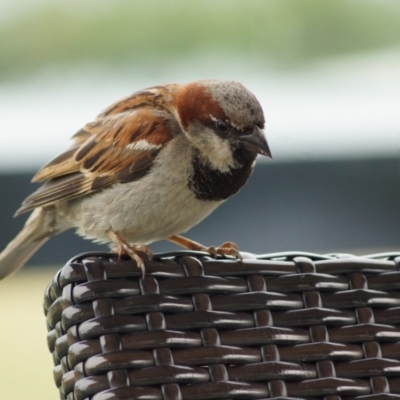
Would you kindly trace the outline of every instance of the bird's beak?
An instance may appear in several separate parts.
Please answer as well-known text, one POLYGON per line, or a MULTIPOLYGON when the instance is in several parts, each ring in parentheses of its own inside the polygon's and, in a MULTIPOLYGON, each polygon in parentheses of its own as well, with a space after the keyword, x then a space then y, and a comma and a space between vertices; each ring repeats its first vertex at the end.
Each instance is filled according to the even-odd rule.
POLYGON ((263 132, 260 128, 256 127, 252 133, 248 135, 244 135, 240 136, 240 141, 246 149, 247 149, 258 154, 264 155, 272 159, 272 155, 265 137, 263 132))

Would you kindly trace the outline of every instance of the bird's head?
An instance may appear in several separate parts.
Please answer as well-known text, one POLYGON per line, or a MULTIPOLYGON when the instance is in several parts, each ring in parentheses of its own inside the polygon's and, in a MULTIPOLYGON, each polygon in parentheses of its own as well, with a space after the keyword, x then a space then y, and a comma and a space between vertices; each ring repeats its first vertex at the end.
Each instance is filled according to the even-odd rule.
POLYGON ((263 131, 265 121, 263 111, 260 104, 253 94, 240 83, 232 81, 204 80, 178 86, 174 99, 174 105, 179 122, 184 133, 188 139, 208 161, 213 167, 222 171, 235 167, 234 153, 239 149, 252 154, 255 158, 257 154, 265 155, 271 158, 271 153, 263 131))

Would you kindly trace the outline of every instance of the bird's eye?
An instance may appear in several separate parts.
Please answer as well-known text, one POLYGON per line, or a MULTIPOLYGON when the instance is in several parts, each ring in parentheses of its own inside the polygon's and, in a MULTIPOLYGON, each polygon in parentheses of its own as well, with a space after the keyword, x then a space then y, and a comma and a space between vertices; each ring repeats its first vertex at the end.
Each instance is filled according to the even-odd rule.
POLYGON ((229 131, 229 127, 227 123, 223 122, 224 121, 217 120, 216 123, 216 127, 219 133, 225 134, 229 131))

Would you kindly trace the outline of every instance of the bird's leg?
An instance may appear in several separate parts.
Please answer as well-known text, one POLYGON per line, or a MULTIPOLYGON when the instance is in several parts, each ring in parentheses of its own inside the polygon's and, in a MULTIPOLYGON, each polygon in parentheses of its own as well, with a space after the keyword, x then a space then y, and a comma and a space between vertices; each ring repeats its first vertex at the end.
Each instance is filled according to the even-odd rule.
POLYGON ((115 232, 111 228, 106 232, 114 244, 111 251, 118 253, 120 257, 123 254, 129 255, 133 259, 135 260, 142 273, 142 278, 145 279, 145 266, 143 260, 139 255, 138 252, 142 252, 146 253, 150 260, 153 259, 153 253, 150 248, 146 245, 133 245, 128 243, 115 232))
POLYGON ((223 242, 220 246, 216 247, 213 246, 207 247, 199 243, 179 235, 174 235, 167 238, 170 241, 181 246, 190 250, 199 251, 204 251, 209 253, 214 256, 219 255, 224 255, 222 256, 229 255, 238 258, 241 262, 243 259, 236 244, 232 242, 223 242))

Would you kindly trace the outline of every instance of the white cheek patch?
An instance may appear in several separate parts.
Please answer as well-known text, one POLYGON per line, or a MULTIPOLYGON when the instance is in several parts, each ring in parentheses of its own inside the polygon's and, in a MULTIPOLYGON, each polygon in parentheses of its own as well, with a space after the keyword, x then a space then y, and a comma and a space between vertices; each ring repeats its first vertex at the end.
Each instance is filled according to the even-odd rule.
POLYGON ((228 169, 233 166, 234 163, 232 151, 229 143, 225 140, 218 140, 218 137, 214 148, 215 160, 215 164, 218 165, 220 160, 221 166, 220 164, 220 169, 224 167, 224 166, 228 169))
POLYGON ((231 168, 235 166, 235 162, 230 144, 227 140, 222 139, 212 131, 207 129, 203 131, 196 144, 198 148, 202 151, 203 155, 207 160, 213 168, 220 170, 222 172, 228 172, 231 168))
POLYGON ((130 143, 125 147, 131 150, 142 151, 147 151, 160 149, 163 146, 160 144, 154 144, 150 143, 146 140, 145 139, 141 139, 136 142, 130 143))

